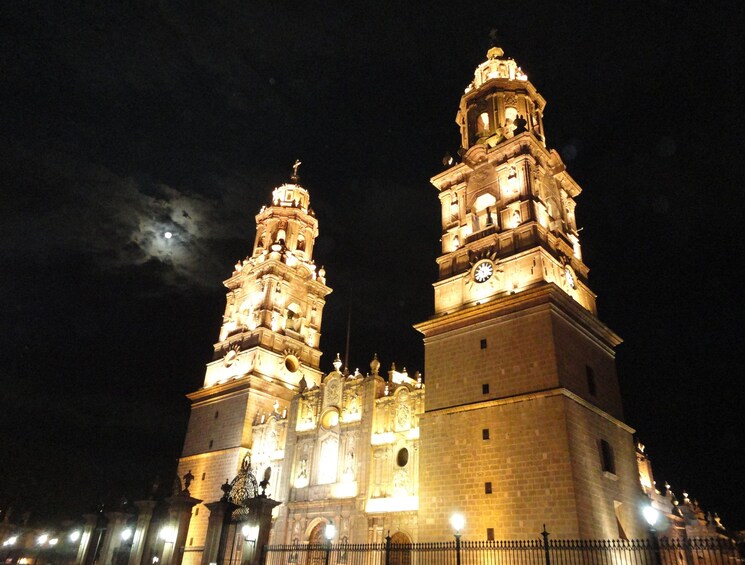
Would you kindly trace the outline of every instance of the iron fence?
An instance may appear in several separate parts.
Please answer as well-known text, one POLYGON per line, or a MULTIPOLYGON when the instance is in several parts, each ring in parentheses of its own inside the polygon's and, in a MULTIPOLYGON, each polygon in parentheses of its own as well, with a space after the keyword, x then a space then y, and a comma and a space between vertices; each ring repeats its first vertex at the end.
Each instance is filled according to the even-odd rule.
POLYGON ((265 546, 262 551, 262 565, 645 565, 728 565, 745 564, 745 560, 732 541, 725 539, 597 540, 554 540, 545 535, 543 539, 491 541, 455 541, 428 543, 390 544, 390 537, 385 544, 302 544, 265 546))

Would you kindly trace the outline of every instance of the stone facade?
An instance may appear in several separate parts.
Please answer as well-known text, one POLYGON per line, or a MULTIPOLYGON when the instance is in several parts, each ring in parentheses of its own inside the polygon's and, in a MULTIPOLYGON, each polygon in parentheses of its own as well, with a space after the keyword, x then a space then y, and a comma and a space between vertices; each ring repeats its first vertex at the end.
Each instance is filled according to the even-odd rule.
POLYGON ((578 538, 644 537, 646 531, 641 522, 641 496, 634 457, 633 430, 624 424, 613 351, 621 340, 596 318, 595 296, 587 285, 588 268, 582 260, 574 199, 582 190, 568 174, 557 152, 547 148, 542 118, 545 102, 515 62, 494 46, 476 72, 461 101, 456 120, 461 130, 463 160, 432 179, 442 204, 442 254, 438 259, 439 279, 435 284, 435 316, 416 326, 424 335, 428 406, 421 420, 420 540, 441 540, 450 530, 446 516, 459 510, 468 516, 468 532, 478 538, 523 538, 539 533, 546 522, 555 536, 578 538))
MULTIPOLYGON (((643 501, 631 429, 624 423, 613 350, 621 340, 598 319, 581 252, 574 200, 582 190, 566 171, 557 152, 547 147, 542 118, 545 102, 514 61, 492 47, 463 96, 456 119, 462 136, 461 161, 432 179, 442 206, 442 250, 434 293, 434 317, 415 326, 424 334, 427 393, 421 377, 392 369, 384 379, 374 358, 366 375, 344 371, 338 356, 329 375, 319 371, 321 314, 326 294, 325 272, 314 265, 312 251, 318 229, 307 192, 298 182, 296 163, 292 182, 274 189, 271 202, 256 215, 257 232, 252 255, 237 264, 227 286, 225 317, 203 387, 190 395, 192 412, 179 470, 194 474, 191 495, 208 503, 219 500, 223 480, 233 477, 247 454, 256 476, 265 478, 266 494, 281 503, 275 511, 271 543, 319 542, 324 525, 335 524, 335 541, 358 543, 382 541, 389 532, 398 540, 439 541, 450 537, 449 516, 458 510, 467 516, 464 534, 471 538, 535 538, 547 523, 554 537, 589 538, 645 537, 639 509, 643 501)), ((183 557, 189 563, 200 563, 208 516, 194 510, 183 557)))

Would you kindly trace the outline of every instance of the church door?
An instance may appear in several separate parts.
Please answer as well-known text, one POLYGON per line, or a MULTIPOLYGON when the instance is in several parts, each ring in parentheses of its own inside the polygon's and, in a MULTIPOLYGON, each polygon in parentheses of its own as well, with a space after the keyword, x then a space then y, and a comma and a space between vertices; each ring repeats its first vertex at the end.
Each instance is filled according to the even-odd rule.
POLYGON ((411 565, 411 540, 408 535, 402 532, 396 532, 391 537, 390 565, 411 565))
POLYGON ((325 522, 319 522, 310 532, 308 540, 309 548, 307 565, 324 565, 325 561, 325 548, 326 540, 324 536, 324 532, 326 524, 325 522))

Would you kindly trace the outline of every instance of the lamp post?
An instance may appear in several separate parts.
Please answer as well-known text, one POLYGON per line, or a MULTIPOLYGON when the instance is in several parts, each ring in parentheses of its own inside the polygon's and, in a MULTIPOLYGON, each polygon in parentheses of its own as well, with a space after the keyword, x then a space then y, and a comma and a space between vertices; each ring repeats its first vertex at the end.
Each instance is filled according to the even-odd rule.
POLYGON ((461 565, 461 531, 465 524, 465 519, 463 515, 459 513, 453 513, 450 519, 450 523, 454 531, 455 542, 456 556, 456 565, 461 565))
POLYGON ((324 531, 324 535, 326 539, 325 564, 325 565, 329 565, 329 561, 331 548, 331 543, 335 535, 335 525, 332 523, 328 523, 325 527, 324 531))
POLYGON ((164 525, 159 532, 159 537, 163 542, 163 550, 161 555, 161 559, 165 565, 171 565, 171 561, 175 550, 175 545, 178 533, 177 528, 171 525, 164 525))
POLYGON ((651 539, 654 563, 657 565, 661 565, 661 559, 659 543, 655 526, 659 518, 659 512, 650 505, 644 507, 642 511, 644 517, 649 527, 649 531, 651 539))
POLYGON ((255 562, 255 553, 259 530, 259 524, 252 525, 244 524, 241 529, 244 539, 246 544, 250 544, 250 549, 249 558, 246 558, 245 553, 241 562, 247 564, 255 562))

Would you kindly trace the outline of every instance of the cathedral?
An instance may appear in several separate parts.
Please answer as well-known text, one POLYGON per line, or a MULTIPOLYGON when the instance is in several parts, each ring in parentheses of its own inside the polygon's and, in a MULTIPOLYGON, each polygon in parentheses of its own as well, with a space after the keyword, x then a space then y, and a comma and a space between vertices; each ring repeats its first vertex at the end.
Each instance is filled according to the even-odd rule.
POLYGON ((519 66, 497 47, 491 47, 462 96, 455 119, 461 135, 460 159, 431 179, 441 206, 442 246, 434 282, 434 313, 414 327, 424 336, 426 378, 393 369, 383 373, 375 356, 364 373, 346 371, 337 355, 331 373, 321 371, 322 309, 331 290, 313 255, 319 229, 308 190, 300 184, 297 162, 290 182, 275 188, 256 217, 256 233, 251 254, 236 264, 226 284, 226 306, 212 361, 207 364, 203 387, 190 394, 191 414, 178 473, 189 476, 188 494, 195 500, 184 539, 184 564, 204 563, 210 523, 209 503, 220 500, 224 483, 242 470, 260 478, 265 496, 276 502, 271 521, 270 544, 319 542, 326 524, 334 524, 334 541, 356 543, 381 542, 389 533, 395 541, 441 541, 453 533, 448 521, 453 511, 465 514, 470 539, 526 539, 550 523, 552 535, 561 538, 608 539, 646 537, 640 509, 645 498, 640 485, 633 431, 624 421, 614 355, 620 338, 598 319, 575 217, 575 200, 581 190, 547 140, 542 119, 546 102, 519 66))

